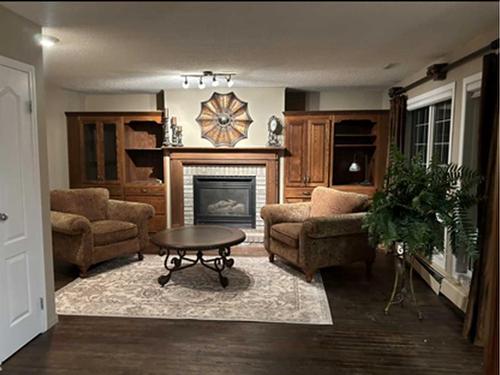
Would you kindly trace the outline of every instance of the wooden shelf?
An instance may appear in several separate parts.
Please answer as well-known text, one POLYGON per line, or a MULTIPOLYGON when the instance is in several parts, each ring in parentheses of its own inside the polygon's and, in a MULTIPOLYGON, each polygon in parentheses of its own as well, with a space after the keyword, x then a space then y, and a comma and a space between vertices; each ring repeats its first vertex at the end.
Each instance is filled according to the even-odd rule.
POLYGON ((132 180, 134 181, 129 181, 125 183, 126 186, 149 185, 159 186, 163 186, 166 185, 162 182, 158 182, 154 180, 132 180))

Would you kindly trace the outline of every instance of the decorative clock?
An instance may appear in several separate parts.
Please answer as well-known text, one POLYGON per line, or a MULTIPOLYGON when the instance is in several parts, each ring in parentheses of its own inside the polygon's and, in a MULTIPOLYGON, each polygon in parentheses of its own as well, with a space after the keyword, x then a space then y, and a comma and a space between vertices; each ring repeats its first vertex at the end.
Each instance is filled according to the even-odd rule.
POLYGON ((271 116, 268 122, 268 141, 267 145, 270 146, 277 147, 275 146, 280 146, 280 141, 279 136, 282 134, 283 126, 279 118, 273 115, 274 116, 271 116))
POLYGON ((222 94, 214 92, 210 99, 201 103, 201 111, 199 115, 196 119, 201 128, 202 137, 210 141, 215 147, 224 146, 234 147, 236 143, 243 139, 247 138, 248 128, 253 121, 248 112, 248 104, 242 101, 232 92, 226 94, 222 94))

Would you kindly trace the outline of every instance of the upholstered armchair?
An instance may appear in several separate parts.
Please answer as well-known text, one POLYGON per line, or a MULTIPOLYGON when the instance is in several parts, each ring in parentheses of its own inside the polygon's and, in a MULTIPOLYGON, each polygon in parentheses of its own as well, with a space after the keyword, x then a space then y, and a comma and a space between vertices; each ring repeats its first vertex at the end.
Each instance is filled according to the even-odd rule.
POLYGON ((331 266, 349 264, 353 262, 362 261, 366 262, 368 275, 375 258, 375 249, 369 244, 367 232, 362 229, 362 222, 365 212, 355 212, 367 210, 369 204, 367 196, 351 193, 340 192, 325 188, 317 188, 313 191, 311 202, 303 203, 279 204, 265 205, 260 212, 265 224, 264 245, 269 255, 269 260, 274 263, 275 254, 296 266, 305 273, 306 281, 311 282, 318 269, 331 266), (334 195, 338 203, 329 204, 328 195, 334 195), (345 204, 348 199, 354 199, 354 204, 345 204))
POLYGON ((58 258, 77 265, 80 269, 80 277, 86 277, 89 266, 115 257, 130 254, 137 253, 139 261, 143 259, 142 253, 149 241, 148 230, 148 220, 154 216, 154 208, 149 204, 110 200, 108 190, 103 188, 88 188, 84 189, 56 190, 51 191, 51 218, 54 255, 58 258))

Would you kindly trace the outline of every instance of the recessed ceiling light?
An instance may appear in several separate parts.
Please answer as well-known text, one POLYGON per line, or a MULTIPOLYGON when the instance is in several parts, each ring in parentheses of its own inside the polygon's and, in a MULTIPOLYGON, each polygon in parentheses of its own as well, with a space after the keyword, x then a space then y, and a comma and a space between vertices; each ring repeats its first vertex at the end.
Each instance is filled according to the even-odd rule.
POLYGON ((35 37, 35 38, 39 45, 40 45, 43 47, 51 47, 55 45, 55 44, 59 42, 59 39, 53 36, 48 35, 44 34, 37 34, 35 37))
POLYGON ((400 64, 396 63, 389 63, 387 64, 382 68, 385 70, 391 69, 392 68, 400 64))

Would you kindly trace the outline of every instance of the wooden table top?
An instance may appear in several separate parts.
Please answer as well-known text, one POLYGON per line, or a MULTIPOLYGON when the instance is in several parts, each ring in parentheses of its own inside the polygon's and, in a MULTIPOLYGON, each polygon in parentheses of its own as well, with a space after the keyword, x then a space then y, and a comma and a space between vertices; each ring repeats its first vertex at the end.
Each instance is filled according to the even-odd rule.
POLYGON ((186 226, 168 229, 157 233, 151 237, 151 241, 155 244, 163 248, 189 250, 207 250, 218 249, 222 247, 229 247, 240 243, 244 241, 246 237, 245 233, 239 229, 230 227, 210 225, 196 225, 192 226, 186 226))

